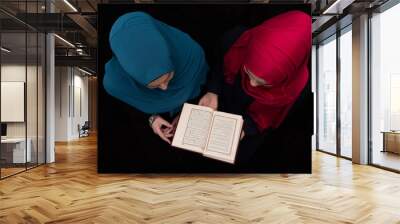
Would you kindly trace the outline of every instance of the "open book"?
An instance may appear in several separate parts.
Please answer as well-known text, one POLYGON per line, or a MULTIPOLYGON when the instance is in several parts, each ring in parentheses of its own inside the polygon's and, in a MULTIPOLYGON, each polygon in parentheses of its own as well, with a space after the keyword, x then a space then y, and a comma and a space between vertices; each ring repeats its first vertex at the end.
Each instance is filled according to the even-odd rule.
POLYGON ((195 152, 202 153, 204 156, 230 163, 234 163, 237 149, 239 143, 243 122, 242 116, 223 112, 215 111, 208 107, 201 106, 185 103, 183 107, 175 133, 172 143, 173 146, 188 150, 195 152))

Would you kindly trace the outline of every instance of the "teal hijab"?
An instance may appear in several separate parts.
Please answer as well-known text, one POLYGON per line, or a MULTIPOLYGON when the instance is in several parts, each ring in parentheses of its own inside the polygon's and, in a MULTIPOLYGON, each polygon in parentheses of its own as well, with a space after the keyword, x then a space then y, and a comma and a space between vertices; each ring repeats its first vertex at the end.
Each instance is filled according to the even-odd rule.
POLYGON ((103 80, 103 85, 106 91, 114 97, 145 113, 151 114, 169 112, 173 114, 181 109, 183 103, 200 95, 200 86, 205 83, 207 73, 209 68, 205 59, 204 52, 200 45, 196 42, 187 34, 158 20, 143 12, 133 12, 122 15, 113 25, 109 37, 110 46, 113 52, 113 57, 105 64, 105 72, 103 80), (174 77, 169 82, 167 90, 155 89, 150 89, 146 87, 150 82, 171 71, 175 72, 174 77))

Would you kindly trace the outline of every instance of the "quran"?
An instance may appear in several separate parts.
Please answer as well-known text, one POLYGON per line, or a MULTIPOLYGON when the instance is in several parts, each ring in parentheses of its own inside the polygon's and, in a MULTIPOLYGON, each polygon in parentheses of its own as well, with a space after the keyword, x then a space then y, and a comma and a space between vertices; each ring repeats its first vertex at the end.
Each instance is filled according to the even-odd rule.
POLYGON ((240 139, 241 132, 243 124, 243 120, 242 116, 213 110, 211 108, 202 106, 185 103, 182 110, 175 133, 172 143, 173 146, 195 152, 200 153, 204 156, 214 159, 234 164, 237 149, 240 139))

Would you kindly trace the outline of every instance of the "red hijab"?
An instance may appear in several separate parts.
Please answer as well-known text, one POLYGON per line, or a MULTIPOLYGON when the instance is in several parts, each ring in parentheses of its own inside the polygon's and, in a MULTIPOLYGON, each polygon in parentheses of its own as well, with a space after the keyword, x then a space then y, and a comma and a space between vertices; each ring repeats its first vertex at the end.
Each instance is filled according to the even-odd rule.
POLYGON ((232 84, 238 74, 242 74, 242 87, 246 93, 255 99, 248 109, 248 113, 257 124, 260 131, 270 127, 275 128, 279 126, 286 116, 289 110, 300 94, 307 83, 309 75, 308 70, 308 65, 311 48, 311 17, 305 13, 298 11, 288 11, 265 21, 260 25, 246 31, 236 41, 224 56, 224 74, 226 82, 232 84), (267 87, 260 86, 256 87, 251 86, 248 75, 243 70, 243 65, 256 76, 264 80, 271 86, 267 87))

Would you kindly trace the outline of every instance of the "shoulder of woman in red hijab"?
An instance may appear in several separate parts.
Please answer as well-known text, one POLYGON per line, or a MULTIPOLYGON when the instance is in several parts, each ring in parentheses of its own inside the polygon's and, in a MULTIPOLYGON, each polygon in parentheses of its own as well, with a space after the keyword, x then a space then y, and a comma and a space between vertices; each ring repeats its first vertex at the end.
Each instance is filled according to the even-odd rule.
POLYGON ((311 16, 308 14, 302 11, 298 10, 293 10, 291 11, 285 12, 268 19, 262 23, 262 26, 268 26, 269 28, 273 28, 277 26, 280 27, 285 27, 298 26, 302 24, 307 25, 311 28, 311 16))

